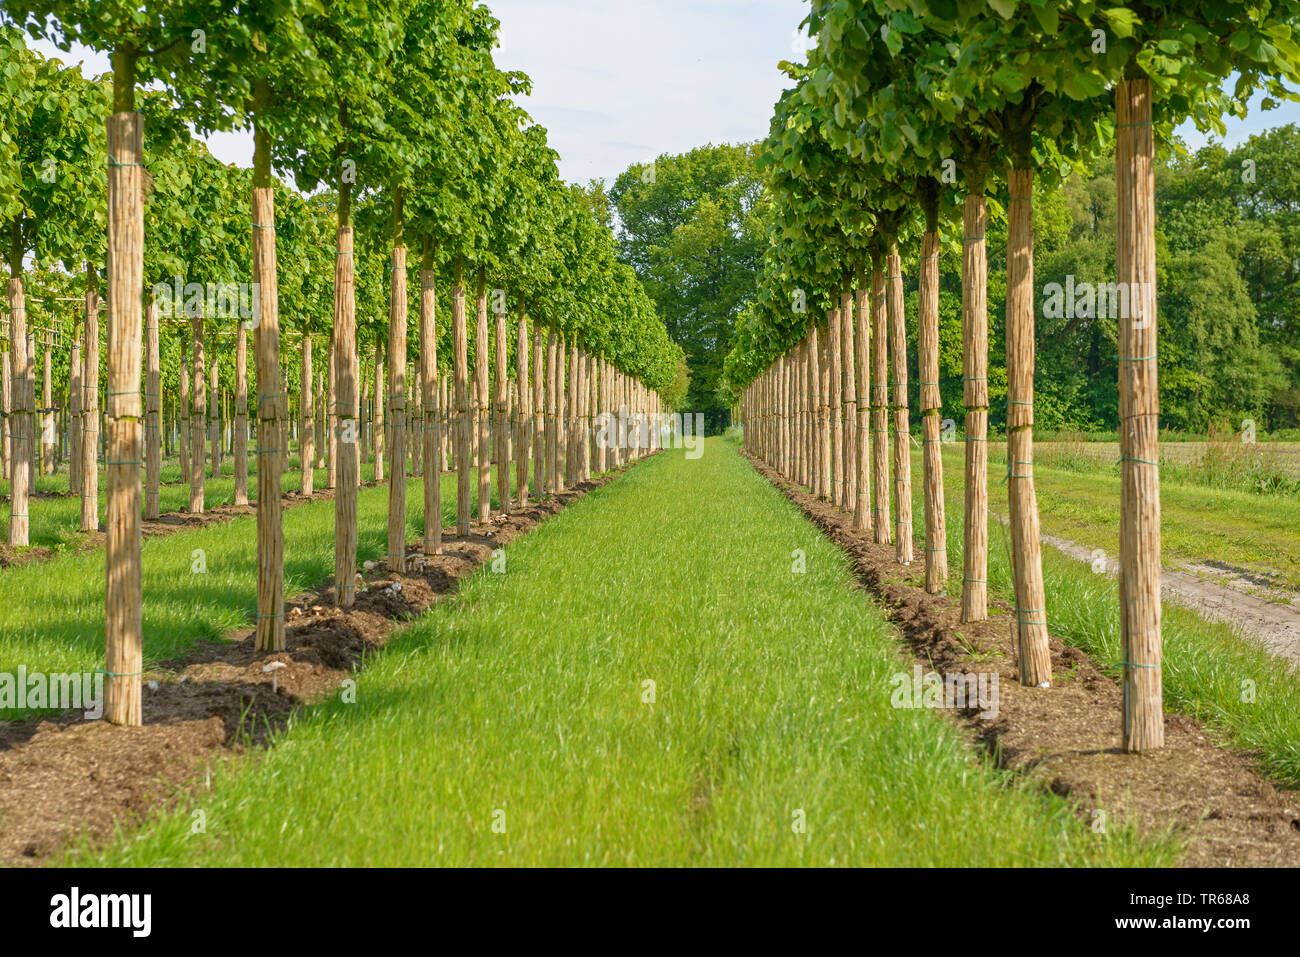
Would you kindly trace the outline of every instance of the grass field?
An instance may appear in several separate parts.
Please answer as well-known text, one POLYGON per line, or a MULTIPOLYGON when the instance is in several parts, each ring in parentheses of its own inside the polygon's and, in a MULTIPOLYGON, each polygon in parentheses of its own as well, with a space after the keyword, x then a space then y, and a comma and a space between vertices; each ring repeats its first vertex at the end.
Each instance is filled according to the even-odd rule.
MULTIPOLYGON (((506 573, 480 572, 455 596, 407 627, 360 678, 355 705, 334 700, 304 715, 265 756, 228 761, 215 772, 211 787, 101 853, 74 853, 72 862, 132 865, 515 865, 1046 864, 1152 865, 1173 863, 1177 849, 1114 830, 1103 840, 1076 819, 1059 797, 1010 780, 973 756, 953 726, 932 711, 891 708, 888 677, 909 667, 880 611, 853 585, 847 559, 723 441, 714 439, 696 462, 675 451, 648 460, 508 547, 506 573), (190 834, 193 809, 205 810, 206 833, 190 834), (795 550, 806 555, 806 574, 794 571, 795 550)), ((363 542, 380 527, 366 515, 363 542)))
MULTIPOLYGON (((175 656, 203 638, 219 638, 235 628, 251 627, 256 611, 256 518, 249 516, 202 528, 143 541, 145 664, 175 656), (201 550, 206 573, 195 573, 196 550, 201 550)), ((47 562, 12 567, 0 572, 0 588, 4 589, 4 613, 0 617, 0 672, 13 672, 21 663, 31 672, 88 672, 103 666, 105 573, 102 549, 57 555, 47 562)), ((334 570, 334 504, 320 500, 284 512, 285 594, 291 596, 331 578, 334 570)), ((359 489, 358 508, 358 561, 381 558, 387 551, 387 486, 359 489)), ((408 480, 408 538, 414 540, 423 533, 421 479, 408 480)), ((447 474, 442 477, 443 525, 454 523, 456 492, 455 475, 447 474)), ((6 717, 21 717, 28 712, 10 709, 6 717)))

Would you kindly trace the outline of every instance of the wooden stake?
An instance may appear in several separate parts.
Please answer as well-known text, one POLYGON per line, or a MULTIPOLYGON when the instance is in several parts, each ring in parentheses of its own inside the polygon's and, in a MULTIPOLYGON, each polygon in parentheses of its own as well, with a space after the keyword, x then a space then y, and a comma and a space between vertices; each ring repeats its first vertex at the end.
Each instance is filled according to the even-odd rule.
POLYGON ((925 588, 929 594, 940 594, 947 580, 946 522, 941 449, 941 426, 942 404, 939 386, 938 300, 939 290, 939 235, 930 228, 923 234, 919 286, 918 357, 920 409, 923 431, 923 473, 925 504, 926 542, 925 588))

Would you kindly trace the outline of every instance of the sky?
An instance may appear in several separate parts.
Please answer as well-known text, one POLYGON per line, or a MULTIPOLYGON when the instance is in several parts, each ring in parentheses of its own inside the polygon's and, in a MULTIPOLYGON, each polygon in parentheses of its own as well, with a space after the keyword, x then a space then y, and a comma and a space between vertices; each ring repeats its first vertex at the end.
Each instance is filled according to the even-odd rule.
MULTIPOLYGON (((522 103, 534 120, 547 128, 551 145, 560 153, 560 175, 573 183, 598 178, 610 181, 631 165, 706 144, 755 140, 766 135, 773 106, 788 81, 776 66, 782 59, 802 59, 807 39, 797 29, 807 10, 806 0, 487 0, 502 26, 496 60, 502 69, 522 70, 532 78, 532 95, 522 103)), ((1231 146, 1264 129, 1300 120, 1300 104, 1292 102, 1266 114, 1254 107, 1245 121, 1229 121, 1225 142, 1231 146)), ((251 167, 252 140, 246 132, 209 136, 210 149, 224 162, 251 167)), ((84 60, 83 71, 91 75, 108 71, 108 58, 81 47, 70 56, 47 44, 33 43, 40 52, 66 60, 84 60)), ((1186 123, 1179 132, 1194 149, 1208 138, 1186 123)))

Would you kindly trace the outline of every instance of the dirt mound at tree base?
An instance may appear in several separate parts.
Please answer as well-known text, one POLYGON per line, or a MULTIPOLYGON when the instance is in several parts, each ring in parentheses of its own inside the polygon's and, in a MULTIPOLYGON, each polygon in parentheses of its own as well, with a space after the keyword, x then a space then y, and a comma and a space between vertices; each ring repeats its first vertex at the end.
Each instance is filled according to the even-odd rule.
POLYGON ((1177 714, 1165 715, 1166 747, 1140 756, 1121 751, 1122 687, 1080 649, 1050 638, 1054 685, 1049 689, 1029 688, 1019 684, 1011 605, 990 599, 989 621, 961 623, 959 601, 924 592, 924 561, 905 568, 894 561, 894 546, 873 544, 870 534, 854 530, 852 514, 816 499, 746 453, 755 468, 851 557, 857 578, 880 599, 925 670, 943 673, 998 673, 998 717, 985 721, 974 708, 956 714, 978 744, 1002 766, 1036 779, 1075 804, 1078 815, 1088 823, 1134 821, 1146 833, 1174 832, 1188 843, 1183 863, 1189 866, 1300 866, 1300 792, 1281 790, 1257 773, 1249 753, 1218 744, 1193 718, 1177 714))
POLYGON ((358 590, 354 607, 345 611, 332 606, 333 582, 286 605, 285 650, 271 653, 257 652, 253 632, 242 632, 231 641, 201 641, 182 658, 159 663, 144 674, 143 728, 123 728, 69 714, 38 722, 0 723, 0 865, 38 864, 79 836, 99 844, 195 786, 216 757, 270 744, 297 711, 334 693, 388 642, 399 623, 425 611, 489 559, 495 549, 515 539, 577 499, 617 477, 621 469, 545 500, 474 526, 468 538, 445 537, 442 555, 423 556, 418 543, 408 547, 406 574, 393 574, 380 562, 364 575, 365 587, 358 590))

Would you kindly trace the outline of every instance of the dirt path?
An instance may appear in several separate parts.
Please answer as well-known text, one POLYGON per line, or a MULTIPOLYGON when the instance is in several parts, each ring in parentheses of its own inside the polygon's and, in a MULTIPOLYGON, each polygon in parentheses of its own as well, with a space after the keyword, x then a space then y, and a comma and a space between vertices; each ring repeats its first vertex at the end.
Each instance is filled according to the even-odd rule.
MULTIPOLYGON (((1162 576, 1162 594, 1165 599, 1192 609, 1208 619, 1227 623, 1245 637, 1258 640, 1273 655, 1300 666, 1300 595, 1235 567, 1190 566, 1194 572, 1165 567, 1162 576), (1219 582, 1208 580, 1201 575, 1217 577, 1219 582)), ((1093 550, 1059 537, 1043 534, 1042 540, 1071 558, 1094 564, 1094 568, 1112 576, 1118 575, 1119 561, 1100 550, 1093 550)), ((990 510, 990 514, 1006 525, 1006 517, 990 510)))

